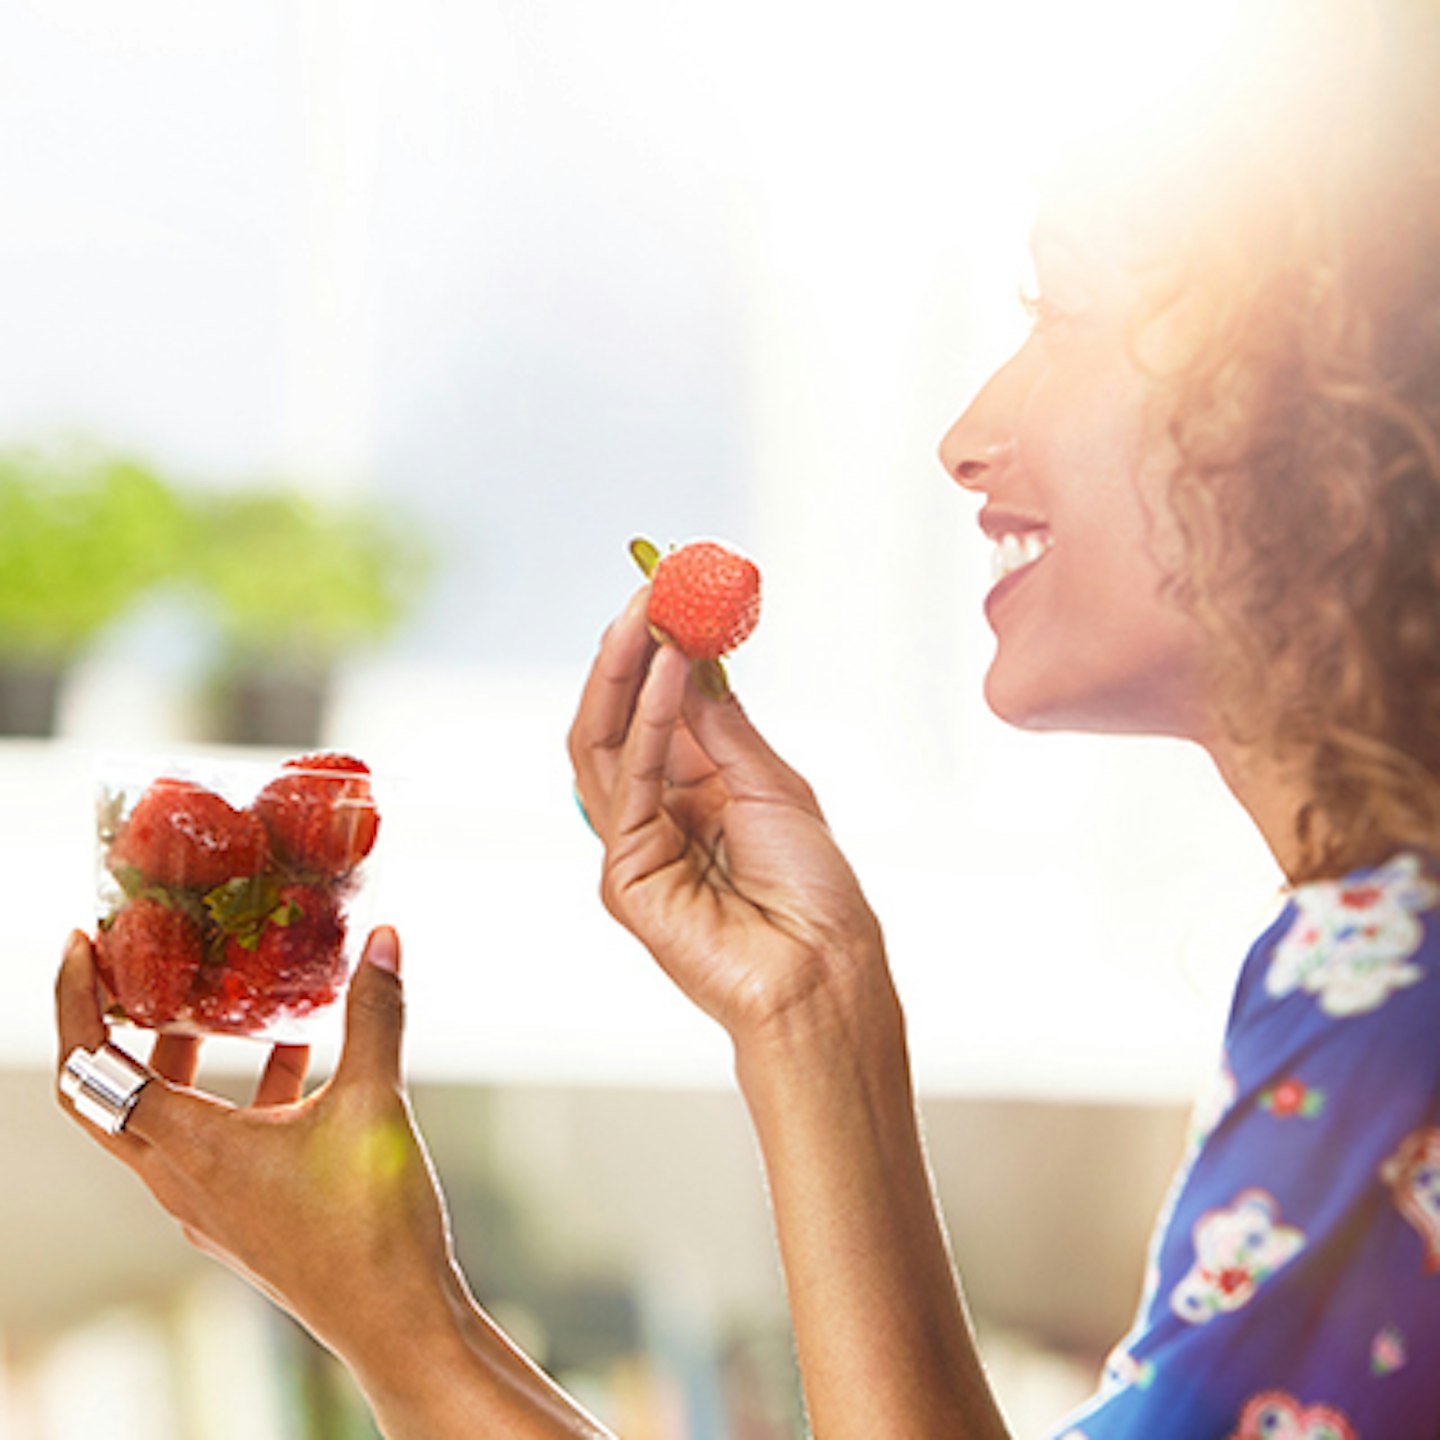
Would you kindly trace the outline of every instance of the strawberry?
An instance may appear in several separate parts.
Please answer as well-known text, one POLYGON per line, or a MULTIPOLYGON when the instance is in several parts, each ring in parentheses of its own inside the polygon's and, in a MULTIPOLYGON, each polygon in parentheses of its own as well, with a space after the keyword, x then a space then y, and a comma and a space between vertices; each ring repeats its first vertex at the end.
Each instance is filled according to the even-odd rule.
POLYGON ((97 938, 98 965, 103 980, 128 1018, 139 1024, 154 1027, 174 1020, 184 1011, 190 990, 204 956, 204 935, 200 925, 184 910, 173 908, 153 896, 145 895, 126 903, 102 929, 97 938))
POLYGON ((758 622, 760 609, 760 572, 752 561, 710 540, 691 542, 662 556, 648 541, 632 542, 632 553, 652 580, 646 615, 652 625, 690 659, 700 661, 715 661, 750 637, 758 622))
POLYGON ((302 1014, 335 1000, 346 977, 345 917, 338 897, 330 887, 297 883, 280 886, 274 907, 257 927, 226 936, 222 962, 205 967, 193 1001, 196 1018, 209 1028, 243 1032, 260 1029, 283 1013, 302 1014))
POLYGON ((221 796, 196 783, 169 777, 151 783, 119 829, 109 851, 109 868, 119 876, 128 870, 151 885, 206 890, 238 875, 253 873, 265 867, 268 847, 266 832, 257 817, 248 810, 236 810, 221 796))
POLYGON ((364 859, 375 843, 379 819, 371 791, 369 766, 347 755, 323 754, 286 761, 282 774, 265 787, 253 802, 253 809, 262 821, 274 853, 296 871, 331 877, 346 875, 364 859))

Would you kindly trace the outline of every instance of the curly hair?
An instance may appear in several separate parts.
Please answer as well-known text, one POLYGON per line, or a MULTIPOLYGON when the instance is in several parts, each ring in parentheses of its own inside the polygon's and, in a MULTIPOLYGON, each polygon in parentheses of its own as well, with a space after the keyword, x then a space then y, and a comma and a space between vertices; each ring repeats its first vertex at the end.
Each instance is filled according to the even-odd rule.
POLYGON ((1305 64, 1275 76, 1263 111, 1218 155, 1213 132, 1149 201, 1166 209, 1148 228, 1167 258, 1154 272, 1155 311, 1183 311, 1191 343, 1159 387, 1167 428, 1180 459, 1168 494, 1184 543, 1184 559, 1171 578, 1171 592, 1218 637, 1211 690, 1229 736, 1305 768, 1309 802, 1297 821, 1298 883, 1380 860, 1399 846, 1440 857, 1440 4, 1435 0, 1308 0, 1305 64))

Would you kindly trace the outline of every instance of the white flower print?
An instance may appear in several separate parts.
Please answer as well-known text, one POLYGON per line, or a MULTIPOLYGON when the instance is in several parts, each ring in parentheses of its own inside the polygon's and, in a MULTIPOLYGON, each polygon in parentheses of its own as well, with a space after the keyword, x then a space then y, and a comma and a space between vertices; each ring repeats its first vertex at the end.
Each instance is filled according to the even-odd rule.
POLYGON ((1350 1017, 1378 1009, 1395 991, 1423 980, 1427 972, 1410 961, 1423 941, 1424 931, 1419 915, 1440 902, 1440 888, 1423 871, 1418 856, 1405 853, 1365 876, 1300 886, 1294 893, 1295 919, 1273 952, 1265 983, 1269 995, 1278 999, 1298 990, 1316 996, 1320 1009, 1330 1017, 1350 1017))
POLYGON ((1238 1084, 1227 1052, 1222 1054, 1218 1070, 1209 1086, 1199 1097, 1190 1117, 1187 1136, 1187 1159, 1192 1160, 1234 1105, 1238 1091, 1238 1084))
POLYGON ((1240 1192, 1228 1206, 1208 1211, 1196 1222, 1193 1232, 1196 1259, 1171 1293, 1170 1308, 1181 1320, 1199 1325, 1246 1305, 1262 1283, 1285 1264, 1304 1246, 1305 1237, 1299 1229, 1282 1223, 1278 1203, 1268 1192, 1254 1188, 1240 1192))

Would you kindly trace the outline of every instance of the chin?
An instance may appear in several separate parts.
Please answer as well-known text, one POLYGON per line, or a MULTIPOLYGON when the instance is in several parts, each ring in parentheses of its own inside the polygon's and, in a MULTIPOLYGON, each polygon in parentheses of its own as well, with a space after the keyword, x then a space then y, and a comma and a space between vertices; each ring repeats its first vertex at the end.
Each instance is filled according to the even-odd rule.
POLYGON ((1074 733, 1200 739, 1203 731, 1197 706, 1174 694, 1170 687, 1158 683, 1063 690, 1008 682, 992 668, 985 681, 984 696, 987 706, 997 718, 1016 729, 1036 733, 1074 733))

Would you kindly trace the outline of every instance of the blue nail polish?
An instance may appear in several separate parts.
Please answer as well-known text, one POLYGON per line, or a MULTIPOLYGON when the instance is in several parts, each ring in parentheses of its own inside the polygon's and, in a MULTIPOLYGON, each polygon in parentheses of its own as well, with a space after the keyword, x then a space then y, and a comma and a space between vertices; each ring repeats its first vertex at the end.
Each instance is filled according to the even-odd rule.
POLYGON ((577 808, 587 827, 596 838, 600 838, 581 797, 577 781, 572 783, 572 793, 577 808))

